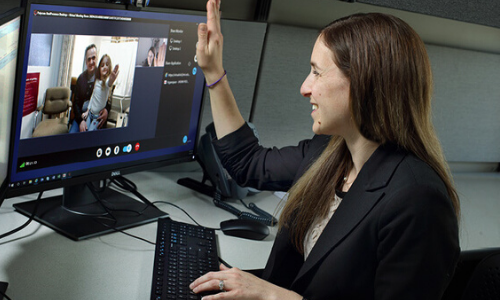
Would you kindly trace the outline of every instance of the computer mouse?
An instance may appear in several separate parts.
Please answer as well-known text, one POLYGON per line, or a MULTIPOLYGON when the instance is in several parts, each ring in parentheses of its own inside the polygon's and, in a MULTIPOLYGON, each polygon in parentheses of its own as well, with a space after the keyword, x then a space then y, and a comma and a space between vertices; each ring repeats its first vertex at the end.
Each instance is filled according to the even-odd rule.
POLYGON ((262 240, 268 236, 270 232, 268 226, 260 222, 254 220, 244 219, 230 219, 232 220, 227 220, 220 223, 220 227, 222 231, 225 235, 238 237, 246 239, 258 240, 262 240))

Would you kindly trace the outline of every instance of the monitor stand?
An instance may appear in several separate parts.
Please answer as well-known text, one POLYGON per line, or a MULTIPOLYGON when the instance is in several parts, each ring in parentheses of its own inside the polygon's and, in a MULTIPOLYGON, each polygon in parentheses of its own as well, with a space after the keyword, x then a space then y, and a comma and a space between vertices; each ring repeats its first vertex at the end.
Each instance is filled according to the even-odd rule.
POLYGON ((63 195, 57 196, 17 204, 13 205, 17 211, 29 217, 35 212, 34 219, 61 234, 76 241, 91 238, 155 221, 159 218, 168 215, 153 206, 148 205, 109 188, 104 188, 100 191, 96 192, 101 202, 99 202, 86 184, 63 188, 63 195))
POLYGON ((8 283, 4 282, 0 282, 0 300, 1 300, 5 297, 2 296, 5 295, 7 289, 8 283))

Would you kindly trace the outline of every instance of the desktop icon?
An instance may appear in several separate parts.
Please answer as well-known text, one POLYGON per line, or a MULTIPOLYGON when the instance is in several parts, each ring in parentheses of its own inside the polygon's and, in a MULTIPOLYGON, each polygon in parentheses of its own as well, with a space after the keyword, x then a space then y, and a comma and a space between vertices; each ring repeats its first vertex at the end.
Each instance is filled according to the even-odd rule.
POLYGON ((25 167, 26 165, 24 161, 20 166, 21 169, 25 167))
POLYGON ((140 145, 141 144, 137 143, 135 145, 135 151, 139 151, 140 147, 140 145))
POLYGON ((118 155, 120 151, 120 147, 119 146, 115 146, 114 150, 114 154, 117 155, 118 155))
POLYGON ((99 158, 102 156, 103 152, 104 151, 100 148, 99 148, 96 153, 96 156, 99 158))
POLYGON ((187 143, 188 139, 187 135, 186 137, 185 135, 183 138, 183 143, 187 143))
POLYGON ((109 156, 110 155, 112 150, 111 149, 110 147, 107 147, 106 150, 105 154, 107 155, 105 156, 109 156))
POLYGON ((195 66, 192 71, 192 74, 195 75, 196 75, 197 71, 197 69, 195 66))

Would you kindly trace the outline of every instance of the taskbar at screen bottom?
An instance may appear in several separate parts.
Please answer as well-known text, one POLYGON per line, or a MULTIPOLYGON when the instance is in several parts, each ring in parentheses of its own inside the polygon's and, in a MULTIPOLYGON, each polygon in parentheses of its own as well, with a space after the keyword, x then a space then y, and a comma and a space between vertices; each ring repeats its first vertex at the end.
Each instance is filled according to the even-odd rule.
MULTIPOLYGON (((169 138, 159 139, 158 138, 138 141, 130 141, 119 143, 95 146, 71 150, 59 151, 55 151, 43 154, 28 156, 20 156, 17 160, 16 169, 16 173, 21 173, 60 166, 82 163, 94 162, 121 157, 119 161, 123 161, 127 160, 126 156, 135 155, 139 153, 146 153, 152 151, 161 151, 164 153, 173 153, 188 150, 189 147, 194 147, 194 143, 185 137, 183 138, 173 139, 169 138)), ((134 160, 137 158, 132 158, 129 160, 134 160)))
POLYGON ((47 190, 73 184, 76 182, 84 182, 89 180, 94 181, 144 170, 151 169, 174 164, 194 161, 196 157, 193 150, 188 150, 158 157, 158 156, 137 160, 130 162, 117 163, 98 167, 88 168, 71 171, 62 171, 55 173, 41 172, 43 170, 30 172, 36 174, 26 178, 16 180, 12 180, 7 184, 8 196, 10 197, 28 193, 28 191, 34 192, 42 190, 47 190))

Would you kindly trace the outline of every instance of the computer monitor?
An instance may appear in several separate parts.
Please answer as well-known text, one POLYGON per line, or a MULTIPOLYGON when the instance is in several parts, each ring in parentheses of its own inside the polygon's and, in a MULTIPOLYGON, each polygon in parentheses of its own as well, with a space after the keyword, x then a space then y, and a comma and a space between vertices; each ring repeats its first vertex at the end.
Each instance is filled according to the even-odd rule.
POLYGON ((123 5, 77 1, 33 1, 27 3, 25 24, 22 36, 21 62, 17 82, 12 144, 10 154, 7 196, 12 197, 62 187, 64 195, 13 205, 20 212, 29 216, 35 213, 38 221, 75 240, 83 239, 153 221, 165 214, 154 207, 129 198, 115 190, 92 184, 112 177, 162 166, 195 160, 195 155, 205 81, 196 59, 197 25, 207 19, 202 13, 127 8, 123 5), (100 122, 101 113, 107 113, 107 120, 100 122), (89 118, 93 115, 96 120, 87 122, 89 118), (109 74, 117 70, 118 76, 109 74))
POLYGON ((11 126, 13 110, 14 93, 15 85, 16 69, 18 58, 18 52, 21 17, 24 10, 17 8, 0 15, 0 150, 0 205, 2 204, 7 186, 8 159, 9 155, 10 139, 11 126))

